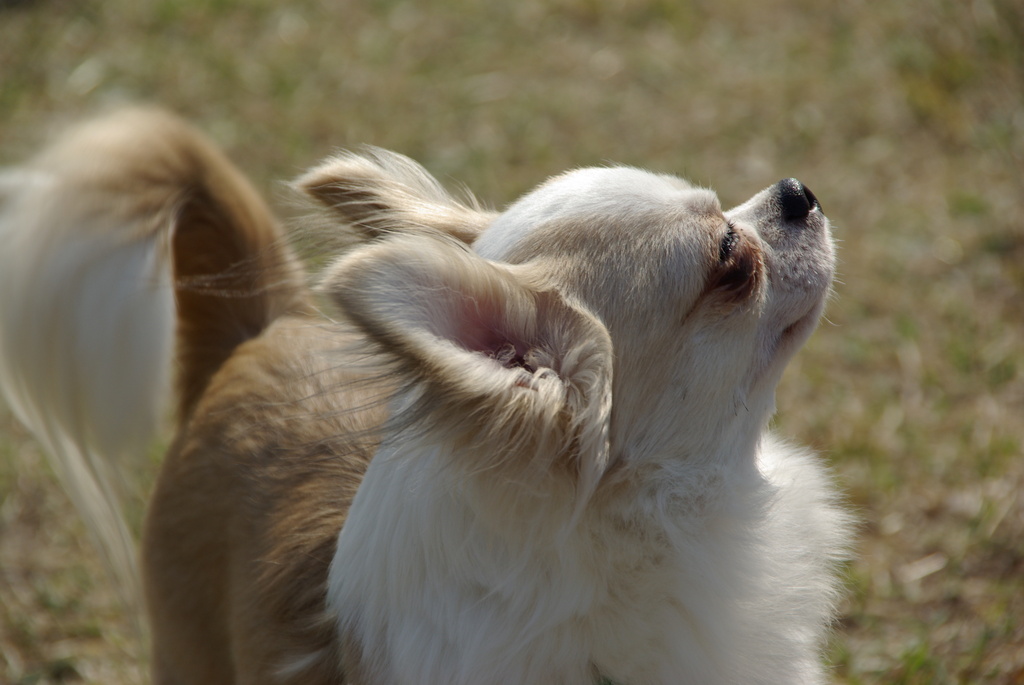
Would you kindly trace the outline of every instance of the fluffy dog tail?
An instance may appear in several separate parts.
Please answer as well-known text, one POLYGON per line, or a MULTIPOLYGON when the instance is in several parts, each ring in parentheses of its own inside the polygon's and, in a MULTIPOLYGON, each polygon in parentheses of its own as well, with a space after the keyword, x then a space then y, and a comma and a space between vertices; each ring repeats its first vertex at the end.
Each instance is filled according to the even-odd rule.
POLYGON ((209 380, 238 344, 259 334, 277 315, 304 306, 304 278, 268 208, 229 161, 198 133, 168 114, 152 110, 128 110, 79 126, 23 167, 0 174, 0 387, 17 417, 33 431, 53 459, 55 469, 129 597, 138 597, 134 546, 120 511, 120 459, 144 455, 168 401, 173 398, 179 422, 186 422, 209 380))

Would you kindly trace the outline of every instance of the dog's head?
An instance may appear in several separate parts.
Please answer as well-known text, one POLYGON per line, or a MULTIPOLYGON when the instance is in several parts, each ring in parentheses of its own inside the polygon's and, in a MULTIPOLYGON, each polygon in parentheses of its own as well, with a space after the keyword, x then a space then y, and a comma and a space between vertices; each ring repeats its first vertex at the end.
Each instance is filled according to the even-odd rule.
POLYGON ((734 439, 755 437, 771 409, 774 385, 786 362, 815 326, 833 277, 833 255, 828 223, 815 197, 796 179, 782 180, 733 210, 723 211, 715 194, 674 178, 630 168, 583 169, 555 178, 514 204, 488 227, 473 245, 479 254, 495 261, 536 264, 545 271, 559 292, 596 316, 609 331, 615 354, 612 433, 622 457, 649 450, 711 455, 734 439))
POLYGON ((402 166, 406 181, 392 177, 378 164, 379 178, 352 182, 346 158, 329 163, 299 183, 352 225, 372 219, 368 233, 391 236, 347 255, 327 271, 324 284, 350 320, 400 363, 401 373, 411 380, 407 405, 439 427, 445 440, 472 447, 478 469, 516 464, 517 473, 535 472, 538 461, 573 474, 576 488, 590 494, 612 462, 624 465, 728 459, 750 455, 773 407, 774 386, 787 361, 815 326, 831 283, 834 261, 828 223, 814 195, 795 179, 782 180, 733 210, 723 211, 715 194, 676 178, 623 167, 583 169, 551 179, 498 215, 478 211, 437 192, 437 182, 408 182, 411 166, 402 166), (431 188, 431 194, 415 193, 415 185, 431 188))

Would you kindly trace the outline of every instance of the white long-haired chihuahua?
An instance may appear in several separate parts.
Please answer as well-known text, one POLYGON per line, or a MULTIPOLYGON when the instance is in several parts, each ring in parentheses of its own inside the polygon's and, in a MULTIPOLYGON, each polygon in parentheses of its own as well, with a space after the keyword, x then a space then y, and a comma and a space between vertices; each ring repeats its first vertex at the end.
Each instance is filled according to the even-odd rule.
POLYGON ((118 455, 142 451, 166 397, 176 405, 177 431, 152 495, 142 541, 143 590, 151 626, 153 679, 157 684, 339 683, 377 685, 820 683, 826 675, 820 657, 838 593, 836 563, 845 553, 848 525, 828 475, 813 455, 786 445, 766 431, 782 369, 815 327, 831 285, 834 260, 829 225, 814 195, 795 179, 783 180, 725 212, 713 193, 673 177, 622 167, 580 169, 551 179, 499 214, 455 198, 411 159, 375 148, 330 158, 294 183, 317 213, 316 232, 325 243, 350 242, 324 270, 315 295, 275 219, 239 172, 204 138, 171 115, 145 109, 120 112, 80 126, 23 167, 4 173, 0 191, 0 384, 13 409, 52 453, 65 484, 126 580, 134 563, 110 484, 118 455), (331 320, 316 303, 330 300, 339 313, 331 320))

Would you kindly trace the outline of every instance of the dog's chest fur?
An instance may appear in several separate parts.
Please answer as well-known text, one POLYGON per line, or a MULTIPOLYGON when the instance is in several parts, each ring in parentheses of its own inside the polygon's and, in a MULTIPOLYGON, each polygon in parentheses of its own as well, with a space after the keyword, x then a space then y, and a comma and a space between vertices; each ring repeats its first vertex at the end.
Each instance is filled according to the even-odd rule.
POLYGON ((718 682, 737 675, 736 653, 750 650, 740 613, 750 622, 748 593, 763 584, 753 578, 760 548, 752 544, 770 486, 753 472, 746 484, 732 481, 696 503, 668 485, 648 487, 638 502, 639 490, 626 482, 599 494, 597 503, 576 522, 550 518, 540 527, 524 519, 499 527, 481 518, 459 496, 436 497, 448 477, 442 456, 427 450, 414 455, 383 451, 370 467, 340 539, 329 582, 329 604, 347 638, 361 645, 363 668, 374 682, 523 683, 552 684, 718 682))

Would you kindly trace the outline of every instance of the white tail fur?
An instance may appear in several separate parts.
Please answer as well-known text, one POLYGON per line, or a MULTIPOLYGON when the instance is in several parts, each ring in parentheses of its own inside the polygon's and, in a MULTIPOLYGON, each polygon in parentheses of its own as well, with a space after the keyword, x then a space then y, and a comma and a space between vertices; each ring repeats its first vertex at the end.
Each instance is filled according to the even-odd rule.
POLYGON ((168 401, 174 397, 179 420, 184 423, 212 375, 238 344, 256 335, 277 315, 304 306, 304 279, 273 216, 246 180, 212 144, 177 118, 155 109, 129 109, 82 124, 23 167, 0 174, 0 388, 16 415, 33 431, 53 459, 54 468, 104 551, 127 599, 139 597, 134 547, 121 513, 119 493, 123 459, 143 454, 168 401), (173 366, 176 388, 170 389, 173 366))
POLYGON ((168 391, 174 333, 174 305, 167 253, 171 214, 148 218, 147 225, 127 225, 111 230, 92 209, 97 199, 92 190, 83 198, 83 189, 53 166, 4 173, 0 203, 0 386, 15 415, 33 431, 51 457, 55 471, 93 532, 128 601, 138 597, 134 546, 119 508, 118 459, 142 450, 151 437, 168 391))

